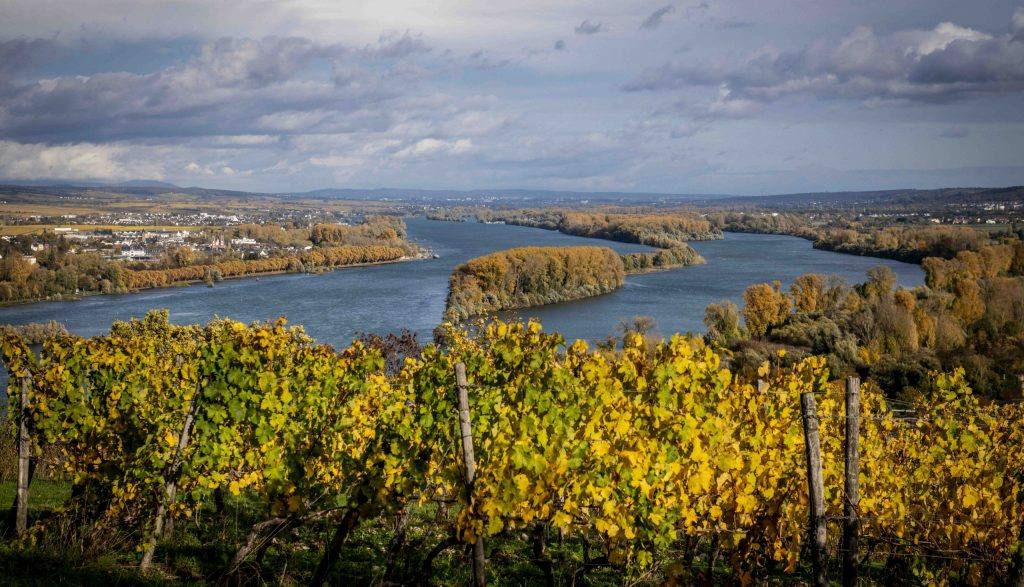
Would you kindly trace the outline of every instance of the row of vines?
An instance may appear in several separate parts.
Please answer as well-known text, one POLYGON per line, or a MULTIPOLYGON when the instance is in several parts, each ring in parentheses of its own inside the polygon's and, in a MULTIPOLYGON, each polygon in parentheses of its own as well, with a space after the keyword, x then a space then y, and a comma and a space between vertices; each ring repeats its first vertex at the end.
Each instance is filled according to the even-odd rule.
MULTIPOLYGON (((450 332, 444 348, 430 346, 390 371, 380 351, 358 342, 339 352, 280 322, 248 325, 222 319, 203 326, 172 326, 163 312, 116 325, 104 337, 54 337, 36 354, 17 336, 3 339, 3 352, 14 390, 24 383, 27 402, 18 416, 32 436, 35 451, 57 452, 74 486, 65 513, 96 527, 134 528, 139 556, 148 565, 170 522, 195 518, 226 492, 258 500, 267 516, 240 541, 228 575, 275 537, 303 525, 327 523, 331 531, 308 545, 323 554, 311 584, 326 580, 349 534, 362 523, 410 508, 438 505, 450 509, 449 545, 470 544, 482 537, 517 534, 539 541, 536 562, 551 569, 542 544, 551 534, 591 545, 590 561, 618 569, 629 577, 667 580, 687 578, 697 544, 709 545, 743 582, 806 570, 808 500, 799 395, 814 391, 818 401, 826 512, 831 518, 843 515, 843 394, 817 357, 785 370, 763 365, 761 387, 734 377, 702 340, 677 336, 656 344, 628 335, 619 351, 598 351, 542 331, 539 323, 493 323, 477 333, 450 332), (456 362, 466 365, 477 470, 470 490, 465 492, 457 423, 456 362)), ((861 561, 923 580, 989 584, 1009 572, 1024 515, 1024 406, 979 404, 959 372, 938 375, 940 396, 896 409, 870 384, 862 390, 860 501, 861 561)), ((26 530, 26 541, 57 530, 43 521, 26 530)))

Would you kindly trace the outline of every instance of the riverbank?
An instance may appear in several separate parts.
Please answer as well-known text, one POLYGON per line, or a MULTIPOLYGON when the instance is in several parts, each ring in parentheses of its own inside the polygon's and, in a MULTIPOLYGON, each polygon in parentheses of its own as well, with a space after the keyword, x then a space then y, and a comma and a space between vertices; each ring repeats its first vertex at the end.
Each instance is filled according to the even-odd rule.
POLYGON ((875 249, 862 246, 847 246, 822 240, 822 236, 813 232, 809 233, 805 231, 761 231, 753 229, 742 230, 728 229, 722 232, 741 234, 755 234, 796 237, 809 241, 815 249, 847 255, 885 259, 920 265, 924 258, 931 255, 924 251, 907 251, 896 249, 875 249))
MULTIPOLYGON (((574 237, 553 231, 494 224, 436 222, 415 216, 407 219, 410 240, 439 254, 439 259, 428 262, 398 263, 331 272, 314 278, 300 273, 272 276, 265 279, 224 281, 215 287, 175 287, 88 298, 74 302, 52 301, 0 309, 0 322, 13 325, 56 320, 76 335, 95 335, 108 331, 110 322, 143 315, 153 308, 169 309, 173 322, 198 324, 219 315, 246 322, 272 320, 285 315, 291 324, 302 324, 313 337, 343 346, 362 333, 399 333, 406 327, 427 342, 442 319, 451 271, 459 264, 494 251, 523 246, 610 246, 620 254, 652 251, 643 246, 574 237)), ((868 268, 884 264, 895 270, 900 284, 910 288, 924 282, 920 266, 814 250, 806 240, 783 236, 727 234, 725 239, 692 243, 694 248, 708 263, 678 270, 628 276, 624 287, 602 296, 528 309, 520 314, 542 318, 546 328, 556 329, 573 339, 600 340, 614 332, 620 320, 637 315, 652 316, 661 332, 702 332, 705 306, 726 299, 740 303, 745 286, 779 279, 786 286, 803 273, 837 274, 849 283, 862 282, 868 268)))
MULTIPOLYGON (((313 275, 325 274, 338 270, 385 265, 430 259, 432 254, 428 251, 422 250, 419 254, 395 259, 370 262, 364 262, 328 267, 318 267, 314 270, 276 270, 235 275, 224 276, 215 282, 251 279, 257 280, 261 277, 302 273, 313 275)), ((176 288, 185 288, 198 284, 205 283, 204 279, 189 279, 156 286, 141 287, 123 291, 99 292, 85 292, 69 296, 56 295, 51 297, 1 302, 0 308, 12 307, 43 302, 73 302, 96 297, 114 295, 127 295, 156 290, 176 288)))
POLYGON ((952 258, 962 251, 975 251, 994 242, 990 233, 985 233, 963 226, 939 225, 886 226, 860 227, 841 227, 798 225, 789 224, 785 227, 764 227, 727 223, 722 227, 722 231, 743 234, 756 234, 790 236, 810 241, 815 249, 847 255, 891 260, 919 265, 928 257, 952 258))

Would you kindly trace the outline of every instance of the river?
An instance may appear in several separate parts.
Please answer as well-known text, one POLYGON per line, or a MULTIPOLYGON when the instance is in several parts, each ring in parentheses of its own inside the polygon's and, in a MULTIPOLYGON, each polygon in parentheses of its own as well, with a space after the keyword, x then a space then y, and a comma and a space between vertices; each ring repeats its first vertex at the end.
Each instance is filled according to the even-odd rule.
MULTIPOLYGON (((443 312, 449 274, 457 264, 486 253, 517 246, 603 245, 624 252, 651 250, 642 246, 576 237, 546 230, 512 226, 443 222, 410 217, 407 221, 410 238, 440 255, 438 259, 338 270, 320 275, 292 274, 224 281, 211 288, 200 285, 162 289, 122 295, 94 296, 75 301, 42 302, 0 309, 0 323, 17 324, 55 320, 65 324, 72 333, 91 336, 107 331, 112 321, 144 315, 150 309, 167 308, 174 323, 202 323, 218 315, 248 322, 286 316, 291 324, 301 324, 317 340, 343 346, 360 332, 387 333, 407 328, 418 333, 422 341, 428 341, 443 312)), ((895 261, 838 254, 813 249, 810 242, 796 237, 728 233, 724 240, 691 243, 708 260, 706 265, 628 277, 624 288, 604 296, 518 311, 520 317, 536 316, 542 320, 546 330, 558 330, 569 338, 600 339, 614 332, 619 321, 637 315, 651 316, 661 333, 701 331, 704 306, 726 298, 738 302, 748 284, 779 279, 786 285, 799 275, 810 272, 839 275, 851 283, 863 281, 867 269, 881 264, 891 267, 904 287, 922 284, 924 275, 919 266, 895 261)))

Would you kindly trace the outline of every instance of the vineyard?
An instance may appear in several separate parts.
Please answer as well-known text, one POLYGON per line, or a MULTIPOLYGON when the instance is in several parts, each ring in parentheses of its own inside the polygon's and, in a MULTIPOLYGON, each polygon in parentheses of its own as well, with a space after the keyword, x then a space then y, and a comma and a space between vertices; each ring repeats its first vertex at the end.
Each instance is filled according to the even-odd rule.
POLYGON ((1024 507, 1024 404, 986 404, 971 393, 960 371, 936 375, 939 394, 914 401, 890 401, 869 382, 859 387, 858 474, 846 475, 849 384, 830 379, 823 359, 811 357, 785 369, 768 361, 753 382, 740 380, 722 365, 722 356, 701 339, 677 336, 657 342, 627 334, 619 351, 599 350, 544 332, 538 323, 493 323, 474 333, 450 331, 444 347, 430 346, 403 361, 389 361, 380 347, 358 341, 339 352, 281 321, 248 325, 221 319, 202 326, 173 326, 161 312, 144 319, 114 324, 109 334, 92 338, 57 335, 35 352, 17 335, 3 338, 4 361, 10 374, 11 436, 18 435, 21 471, 9 550, 27 558, 53 544, 87 558, 116 555, 147 573, 205 581, 276 582, 286 574, 295 582, 465 583, 682 583, 713 580, 813 582, 839 578, 844 560, 865 579, 929 583, 1000 584, 1008 575, 1020 584, 1024 507), (245 524, 228 536, 203 535, 225 548, 215 567, 181 572, 173 563, 184 535, 225 523, 245 503, 245 524), (48 512, 32 508, 36 462, 58 463, 71 488, 70 498, 48 512))

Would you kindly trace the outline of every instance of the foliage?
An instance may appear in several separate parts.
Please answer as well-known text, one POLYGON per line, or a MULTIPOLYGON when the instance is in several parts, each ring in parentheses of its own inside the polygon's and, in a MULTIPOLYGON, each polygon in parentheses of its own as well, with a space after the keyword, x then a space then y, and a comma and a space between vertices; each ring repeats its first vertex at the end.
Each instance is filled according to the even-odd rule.
POLYGON ((654 252, 632 253, 621 255, 626 273, 638 273, 662 270, 672 268, 702 264, 706 261, 688 244, 684 243, 675 247, 654 252))
POLYGON ((773 284, 762 283, 749 286, 744 292, 744 307, 743 311, 746 327, 752 337, 763 337, 770 328, 783 323, 789 313, 790 305, 788 298, 781 291, 781 285, 777 281, 773 284))
POLYGON ((379 245, 345 245, 338 247, 326 247, 313 249, 294 256, 281 256, 262 259, 225 261, 211 265, 193 265, 172 269, 124 270, 123 284, 130 290, 169 286, 178 283, 204 280, 208 274, 215 274, 225 278, 276 272, 308 271, 322 269, 329 269, 356 264, 395 261, 405 256, 406 252, 403 248, 379 245))
POLYGON ((727 346, 733 342, 740 339, 743 335, 738 307, 730 301, 710 304, 705 309, 704 323, 708 330, 709 340, 721 346, 727 346))
POLYGON ((477 213, 477 217, 486 221, 499 221, 512 224, 555 230, 571 235, 642 244, 664 249, 671 249, 684 246, 688 240, 709 240, 722 238, 722 234, 707 221, 694 214, 684 212, 655 214, 626 212, 582 212, 553 209, 527 209, 508 211, 494 211, 484 210, 477 213))
POLYGON ((316 224, 309 231, 309 238, 314 244, 322 246, 356 245, 380 244, 384 243, 399 246, 405 241, 407 234, 406 226, 402 218, 387 216, 370 216, 362 223, 354 226, 337 224, 316 224))
POLYGON ((446 318, 456 321, 493 311, 526 307, 593 296, 609 292, 623 285, 624 273, 622 260, 612 249, 604 247, 521 247, 498 252, 473 259, 455 268, 450 279, 446 318))
MULTIPOLYGON (((927 257, 923 262, 927 286, 910 290, 898 288, 894 274, 883 266, 869 270, 867 282, 851 288, 836 279, 810 274, 795 279, 787 294, 767 284, 754 285, 746 290, 744 312, 750 336, 828 357, 829 365, 838 373, 857 373, 879 378, 894 397, 908 392, 931 393, 935 384, 926 374, 937 369, 948 371, 961 367, 975 392, 990 397, 1018 397, 1021 391, 1019 376, 1024 368, 1024 242, 1011 240, 1004 243, 983 246, 976 251, 961 251, 952 258, 927 257)), ((709 337, 735 350, 747 343, 737 336, 724 342, 716 323, 724 318, 720 306, 708 306, 709 337)), ((735 354, 733 364, 740 371, 748 371, 760 362, 759 355, 735 354)))
MULTIPOLYGON (((626 332, 620 352, 593 351, 581 340, 568 346, 560 335, 544 333, 539 323, 491 323, 476 336, 453 330, 448 347, 427 346, 389 375, 380 351, 359 341, 338 353, 281 322, 248 325, 220 319, 202 327, 173 326, 162 313, 142 320, 115 324, 109 335, 86 339, 67 337, 50 339, 37 359, 16 334, 3 338, 4 359, 14 381, 32 375, 29 416, 40 446, 60 449, 75 487, 66 513, 104 522, 141 542, 149 533, 153 508, 161 500, 186 414, 195 413, 194 433, 180 456, 183 466, 171 517, 193 517, 220 492, 251 497, 269 521, 284 520, 294 528, 315 518, 364 522, 398 516, 409 507, 452 506, 454 519, 438 509, 436 537, 452 533, 463 543, 485 535, 489 544, 526 533, 543 548, 548 527, 584 547, 585 569, 604 562, 632 578, 685 579, 697 545, 717 545, 735 576, 749 582, 774 572, 799 573, 808 513, 799 394, 817 394, 828 516, 842 512, 842 391, 818 356, 783 366, 784 352, 757 368, 765 387, 735 376, 701 339, 677 336, 651 344, 636 333, 626 332), (467 365, 478 474, 470 494, 463 493, 455 411, 454 363, 467 365)), ((860 511, 871 564, 906 560, 904 580, 982 583, 1004 572, 1022 517, 1024 405, 986 405, 970 389, 963 370, 934 376, 936 393, 893 411, 876 385, 863 386, 860 511)), ((319 549, 318 533, 280 533, 276 539, 303 549, 319 549)), ((33 527, 36 537, 57 530, 49 520, 33 527)))
POLYGON ((815 248, 850 254, 895 259, 918 264, 928 257, 952 258, 962 251, 976 251, 990 243, 986 233, 962 226, 913 225, 909 226, 880 226, 842 216, 825 222, 811 220, 812 216, 782 213, 717 212, 709 215, 709 219, 716 228, 729 231, 769 234, 786 234, 811 240, 815 248))
POLYGON ((72 252, 70 243, 61 236, 45 235, 44 250, 34 253, 38 263, 34 265, 24 257, 33 241, 28 237, 19 237, 16 243, 0 243, 0 302, 26 301, 86 293, 120 293, 140 289, 203 281, 210 284, 225 278, 264 273, 325 270, 352 264, 394 261, 417 253, 416 247, 407 241, 404 221, 399 218, 370 216, 363 225, 318 224, 312 227, 288 228, 273 224, 264 225, 244 224, 224 230, 213 230, 202 233, 210 238, 251 237, 271 246, 265 258, 241 258, 240 252, 201 253, 187 245, 168 250, 158 260, 130 263, 106 258, 95 252, 72 252), (318 246, 309 248, 311 241, 318 246))

